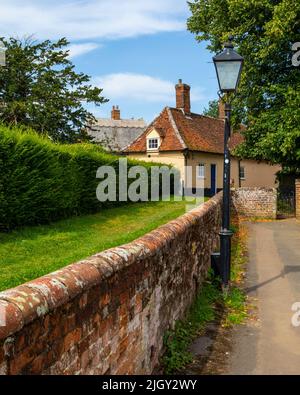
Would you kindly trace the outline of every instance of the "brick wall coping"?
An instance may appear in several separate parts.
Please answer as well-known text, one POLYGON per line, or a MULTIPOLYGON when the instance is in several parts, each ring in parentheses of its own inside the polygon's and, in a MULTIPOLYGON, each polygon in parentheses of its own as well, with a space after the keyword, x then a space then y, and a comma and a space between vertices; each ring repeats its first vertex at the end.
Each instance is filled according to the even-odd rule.
POLYGON ((172 241, 177 236, 182 234, 200 218, 205 216, 220 203, 222 196, 221 192, 214 197, 200 206, 174 220, 127 244, 98 253, 84 260, 69 265, 61 269, 11 289, 0 292, 0 311, 5 312, 6 326, 0 326, 0 340, 5 338, 20 330, 30 322, 45 315, 71 300, 80 294, 95 286, 100 285, 102 280, 111 276, 118 271, 128 266, 135 260, 153 256, 162 247, 172 241))
POLYGON ((237 188, 234 188, 231 190, 236 191, 253 191, 251 192, 260 191, 264 191, 266 192, 275 191, 278 189, 271 187, 241 187, 237 188))

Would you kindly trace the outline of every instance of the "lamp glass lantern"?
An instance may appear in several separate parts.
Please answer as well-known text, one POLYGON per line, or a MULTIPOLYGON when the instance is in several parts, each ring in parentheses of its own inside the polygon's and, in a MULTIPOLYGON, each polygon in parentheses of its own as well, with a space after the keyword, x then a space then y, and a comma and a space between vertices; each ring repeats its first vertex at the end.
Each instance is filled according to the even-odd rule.
POLYGON ((233 43, 229 42, 224 45, 224 50, 219 54, 213 57, 213 61, 216 69, 220 91, 223 93, 236 92, 237 87, 240 79, 244 58, 234 51, 233 43))
POLYGON ((6 48, 3 43, 0 42, 0 66, 4 67, 5 65, 6 67, 6 48))

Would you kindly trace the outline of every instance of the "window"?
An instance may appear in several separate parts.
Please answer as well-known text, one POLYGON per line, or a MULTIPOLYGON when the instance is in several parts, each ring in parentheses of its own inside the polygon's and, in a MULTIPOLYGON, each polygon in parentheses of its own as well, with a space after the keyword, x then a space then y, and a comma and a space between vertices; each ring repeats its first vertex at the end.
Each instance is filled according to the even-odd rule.
POLYGON ((156 138, 149 138, 148 141, 148 148, 149 150, 153 150, 158 149, 158 139, 156 138))
POLYGON ((205 164, 201 163, 198 166, 198 178, 204 178, 205 176, 205 164))
POLYGON ((241 166, 240 167, 240 179, 245 179, 245 167, 241 166))

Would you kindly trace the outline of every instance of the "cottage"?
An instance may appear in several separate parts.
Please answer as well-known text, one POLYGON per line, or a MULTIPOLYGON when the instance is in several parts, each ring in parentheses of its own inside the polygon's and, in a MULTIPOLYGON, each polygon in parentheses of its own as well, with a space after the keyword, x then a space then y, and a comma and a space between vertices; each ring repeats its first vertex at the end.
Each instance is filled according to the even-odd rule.
POLYGON ((92 141, 99 144, 108 151, 117 152, 121 152, 124 148, 130 144, 146 129, 147 125, 143 119, 121 119, 121 113, 118 106, 113 106, 111 113, 111 118, 101 118, 99 119, 89 127, 88 133, 91 138, 92 136, 92 141))
MULTIPOLYGON (((205 116, 191 112, 190 97, 190 86, 179 81, 176 87, 176 108, 165 107, 157 118, 149 125, 145 131, 123 150, 124 155, 140 160, 171 164, 180 171, 182 183, 185 188, 194 190, 201 184, 206 196, 211 196, 222 189, 223 181, 224 122, 224 106, 219 103, 219 119, 205 116), (191 181, 188 177, 187 167, 193 168, 191 181)), ((231 183, 237 187, 274 187, 276 183, 276 173, 280 170, 280 166, 273 166, 265 162, 257 162, 253 160, 241 160, 233 155, 232 159, 231 176, 231 183)), ((229 148, 233 149, 244 140, 242 135, 238 132, 232 134, 229 148)))

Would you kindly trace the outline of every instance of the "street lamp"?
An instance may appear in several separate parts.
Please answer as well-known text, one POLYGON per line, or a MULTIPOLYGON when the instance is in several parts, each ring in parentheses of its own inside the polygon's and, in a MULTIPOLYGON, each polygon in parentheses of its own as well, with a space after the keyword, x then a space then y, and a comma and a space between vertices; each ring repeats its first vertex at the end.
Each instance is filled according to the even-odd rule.
POLYGON ((242 68, 244 58, 236 52, 230 38, 230 41, 224 44, 224 50, 219 54, 213 57, 213 61, 216 69, 220 91, 223 93, 228 93, 232 92, 235 93, 240 79, 242 68))
MULTIPOLYGON (((231 253, 231 238, 233 234, 230 228, 230 155, 229 144, 231 132, 230 124, 231 104, 227 100, 225 103, 225 121, 224 144, 224 160, 223 183, 223 201, 222 224, 222 228, 220 232, 220 253, 213 254, 212 259, 213 266, 221 276, 223 288, 227 289, 230 279, 231 253)), ((243 58, 233 49, 232 38, 230 38, 230 41, 224 45, 224 50, 219 54, 213 57, 213 60, 217 74, 220 92, 225 94, 225 100, 230 93, 235 93, 240 79, 243 62, 243 58)))

